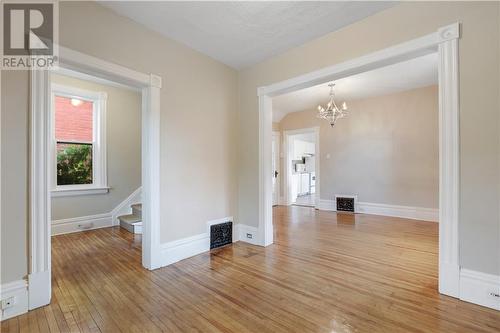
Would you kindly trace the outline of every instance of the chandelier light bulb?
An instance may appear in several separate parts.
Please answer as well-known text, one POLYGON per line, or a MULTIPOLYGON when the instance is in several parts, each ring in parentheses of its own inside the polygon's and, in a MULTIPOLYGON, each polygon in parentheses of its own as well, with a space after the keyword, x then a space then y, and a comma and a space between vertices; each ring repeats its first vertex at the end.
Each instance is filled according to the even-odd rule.
POLYGON ((341 105, 340 109, 335 102, 334 97, 334 89, 335 83, 331 82, 328 86, 330 87, 330 92, 329 96, 330 98, 325 108, 319 104, 318 109, 318 113, 317 117, 328 121, 332 127, 336 124, 337 119, 344 118, 347 114, 347 105, 345 101, 341 105))

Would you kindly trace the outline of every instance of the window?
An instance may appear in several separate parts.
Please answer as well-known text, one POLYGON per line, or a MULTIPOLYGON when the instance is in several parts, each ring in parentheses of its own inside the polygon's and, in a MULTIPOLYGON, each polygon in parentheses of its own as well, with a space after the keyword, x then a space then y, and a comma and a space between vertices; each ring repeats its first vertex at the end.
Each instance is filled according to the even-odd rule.
POLYGON ((107 193, 105 127, 106 93, 86 91, 62 85, 52 84, 52 104, 53 122, 52 149, 54 158, 53 173, 53 196, 107 193))

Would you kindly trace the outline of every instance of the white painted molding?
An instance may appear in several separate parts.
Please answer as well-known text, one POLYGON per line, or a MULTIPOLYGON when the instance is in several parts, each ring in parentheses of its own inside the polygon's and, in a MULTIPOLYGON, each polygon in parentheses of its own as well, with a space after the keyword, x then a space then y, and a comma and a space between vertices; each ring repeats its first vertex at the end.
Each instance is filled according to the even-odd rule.
POLYGON ((50 168, 49 154, 50 146, 48 135, 51 127, 50 104, 51 93, 50 89, 49 74, 48 70, 30 70, 30 93, 31 97, 30 112, 30 172, 29 177, 30 181, 29 202, 29 247, 30 251, 29 262, 29 275, 35 276, 47 273, 49 282, 39 294, 47 296, 43 300, 38 296, 34 299, 28 299, 30 309, 49 304, 51 297, 51 285, 50 281, 51 267, 51 233, 50 168))
POLYGON ((458 39, 460 36, 460 24, 457 22, 444 27, 439 28, 438 31, 438 42, 440 43, 452 40, 458 39))
POLYGON ((53 69, 54 73, 86 81, 88 81, 103 85, 109 86, 117 88, 136 92, 140 92, 142 90, 135 87, 129 85, 121 84, 115 81, 108 80, 98 77, 91 75, 86 74, 65 68, 58 67, 53 69))
POLYGON ((240 228, 239 225, 235 224, 232 216, 218 219, 212 220, 206 222, 206 229, 205 233, 200 234, 161 244, 161 266, 166 266, 187 258, 191 257, 204 252, 210 251, 210 226, 217 224, 228 222, 233 222, 233 242, 238 241, 240 228))
POLYGON ((464 269, 460 269, 460 299, 469 302, 498 310, 500 310, 500 298, 493 295, 500 295, 500 276, 496 275, 492 275, 475 271, 464 269))
POLYGON ((206 233, 193 236, 170 242, 161 245, 161 266, 167 266, 174 263, 179 261, 196 255, 210 250, 210 238, 206 233))
POLYGON ((273 156, 273 160, 275 157, 276 159, 275 171, 278 171, 278 175, 275 180, 276 184, 275 183, 276 190, 274 194, 273 192, 273 203, 274 205, 274 200, 276 196, 276 204, 279 205, 281 201, 282 196, 281 189, 281 177, 282 179, 281 170, 281 157, 280 159, 282 147, 281 146, 281 135, 280 131, 275 131, 273 130, 272 136, 274 143, 275 141, 275 156, 273 156))
MULTIPOLYGON (((154 269, 161 266, 160 232, 161 209, 160 204, 160 186, 158 180, 160 176, 160 97, 161 77, 151 74, 146 74, 57 45, 59 49, 59 67, 131 86, 142 91, 142 188, 144 199, 142 212, 143 216, 142 265, 148 269, 154 269)), ((30 309, 50 303, 51 287, 51 250, 50 239, 51 235, 50 190, 50 171, 48 134, 51 129, 49 72, 45 70, 32 70, 30 80, 31 95, 30 108, 30 156, 29 241, 29 276, 34 277, 29 280, 30 297, 28 301, 30 309), (44 274, 49 278, 34 279, 44 274), (44 295, 48 297, 41 302, 40 298, 44 295), (35 281, 45 281, 43 285, 35 281)))
MULTIPOLYGON (((409 206, 394 205, 375 203, 361 202, 357 202, 355 209, 356 214, 357 213, 386 216, 426 221, 435 222, 439 222, 439 210, 432 208, 415 207, 409 206)), ((330 200, 320 199, 319 210, 332 211, 336 211, 336 204, 335 200, 330 200)), ((338 196, 344 196, 343 194, 338 196)))
MULTIPOLYGON (((306 88, 418 57, 438 51, 440 60, 438 65, 439 77, 439 100, 440 180, 440 208, 439 257, 439 292, 454 297, 459 297, 459 257, 458 222, 459 200, 459 129, 458 125, 459 115, 459 69, 458 40, 460 36, 460 26, 458 22, 439 29, 433 33, 341 63, 337 64, 266 86, 256 88, 259 101, 259 232, 265 240, 266 245, 272 243, 272 216, 269 212, 272 207, 272 202, 268 197, 271 192, 270 166, 271 155, 268 151, 271 145, 272 123, 271 115, 272 111, 271 98, 275 96, 306 88)), ((318 207, 323 204, 319 200, 318 207)))
POLYGON ((29 284, 28 292, 29 306, 29 310, 35 309, 46 305, 46 301, 51 298, 51 288, 46 288, 47 285, 50 285, 51 275, 51 271, 45 271, 41 272, 31 273, 28 276, 28 286, 29 284))
POLYGON ((112 221, 112 225, 119 225, 118 217, 124 215, 131 214, 132 210, 131 205, 142 202, 142 187, 139 187, 120 203, 111 211, 112 221))
POLYGON ((229 222, 233 222, 233 228, 235 224, 234 223, 233 216, 229 216, 229 217, 220 218, 220 219, 211 220, 206 222, 207 228, 207 234, 210 234, 210 227, 213 225, 229 222))
POLYGON ((111 213, 105 213, 103 214, 98 214, 94 215, 71 218, 56 220, 52 221, 52 235, 57 235, 77 232, 81 231, 97 229, 106 227, 110 227, 114 225, 111 213))
POLYGON ((327 211, 336 211, 336 208, 335 201, 333 200, 319 199, 319 204, 317 208, 317 209, 327 211))
POLYGON ((153 87, 158 88, 162 88, 162 80, 161 76, 156 75, 152 74, 150 74, 150 86, 153 87))
POLYGON ((58 197, 73 196, 92 195, 101 194, 105 194, 109 193, 109 187, 88 187, 86 188, 60 188, 51 191, 51 197, 58 197))
POLYGON ((207 231, 204 233, 161 244, 161 266, 167 266, 176 262, 206 252, 210 251, 210 231, 209 227, 212 225, 232 221, 233 223, 233 243, 240 241, 246 242, 255 245, 263 246, 263 242, 260 236, 258 228, 246 225, 239 224, 235 224, 231 216, 219 219, 213 220, 207 222, 207 231), (247 234, 251 235, 251 239, 247 237, 247 234))
POLYGON ((460 283, 459 268, 459 216, 460 190, 459 186, 460 170, 460 145, 459 122, 459 56, 458 49, 459 25, 455 24, 439 29, 440 43, 438 47, 439 53, 438 75, 439 79, 439 194, 440 214, 439 219, 440 223, 439 234, 439 292, 454 297, 459 297, 459 287, 460 283))
POLYGON ((259 211, 259 237, 263 246, 267 246, 273 243, 272 205, 272 131, 272 98, 265 96, 259 96, 259 211))
POLYGON ((106 61, 59 45, 59 66, 67 69, 82 72, 85 74, 99 77, 103 77, 108 80, 117 82, 134 87, 139 87, 141 88, 150 86, 151 82, 150 74, 141 73, 123 66, 106 61))
POLYGON ((108 227, 119 225, 118 216, 130 214, 132 210, 130 205, 141 202, 142 191, 142 187, 139 187, 123 201, 120 203, 109 213, 98 214, 78 217, 56 220, 52 220, 51 236, 58 235, 108 227))
POLYGON ((7 283, 0 286, 0 293, 2 301, 14 296, 14 305, 11 307, 0 311, 1 315, 0 320, 1 321, 20 315, 24 313, 28 312, 28 284, 26 280, 19 280, 7 283))
POLYGON ((397 217, 408 219, 420 220, 424 221, 437 222, 439 221, 439 209, 418 207, 407 206, 393 205, 374 203, 362 202, 358 202, 356 212, 359 213, 397 217))
POLYGON ((441 43, 459 38, 459 23, 455 23, 450 25, 439 28, 436 32, 405 42, 350 60, 314 71, 286 80, 266 86, 259 87, 257 90, 257 96, 267 96, 271 97, 307 88, 330 81, 364 72, 370 69, 382 67, 434 52, 435 48, 441 43))
POLYGON ((149 77, 149 82, 150 86, 143 88, 142 97, 142 194, 143 198, 142 209, 143 229, 142 240, 142 262, 144 267, 151 270, 161 267, 162 263, 162 257, 160 245, 161 198, 160 183, 161 176, 160 159, 161 155, 160 146, 160 88, 152 85, 151 77, 149 77))

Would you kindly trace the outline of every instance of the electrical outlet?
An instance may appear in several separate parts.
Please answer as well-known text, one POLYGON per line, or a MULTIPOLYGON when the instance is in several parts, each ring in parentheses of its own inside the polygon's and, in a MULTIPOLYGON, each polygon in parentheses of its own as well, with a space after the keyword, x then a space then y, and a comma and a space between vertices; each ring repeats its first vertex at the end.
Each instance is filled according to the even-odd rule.
POLYGON ((1 306, 2 310, 4 310, 13 307, 15 303, 15 296, 13 296, 2 300, 1 302, 1 306))
POLYGON ((253 237, 254 236, 250 233, 247 233, 246 236, 247 238, 252 239, 253 237))

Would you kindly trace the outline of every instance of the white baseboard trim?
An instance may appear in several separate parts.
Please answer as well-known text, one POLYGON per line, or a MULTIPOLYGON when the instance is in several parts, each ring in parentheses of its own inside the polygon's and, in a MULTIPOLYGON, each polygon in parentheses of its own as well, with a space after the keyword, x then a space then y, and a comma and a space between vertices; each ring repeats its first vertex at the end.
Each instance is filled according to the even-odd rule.
MULTIPOLYGON (((439 209, 418 207, 382 204, 377 203, 357 202, 355 209, 356 213, 360 213, 367 214, 387 216, 404 218, 435 222, 439 222, 439 209)), ((320 199, 318 209, 328 211, 336 211, 336 207, 335 200, 330 200, 320 199)))
POLYGON ((51 297, 51 271, 42 271, 40 272, 32 273, 28 275, 28 281, 29 285, 28 292, 29 306, 29 310, 31 310, 50 304, 51 297), (50 288, 47 288, 48 285, 50 288))
POLYGON ((452 297, 459 298, 460 292, 460 266, 458 265, 448 263, 442 258, 439 268, 439 282, 438 287, 440 293, 452 297))
POLYGON ((161 265, 166 266, 187 258, 194 256, 201 253, 209 251, 210 247, 210 238, 207 233, 197 235, 193 236, 162 244, 161 247, 161 265))
POLYGON ((319 199, 319 203, 317 207, 316 208, 320 210, 329 211, 336 211, 336 207, 335 202, 336 201, 332 200, 319 199))
POLYGON ((51 230, 51 236, 76 232, 95 229, 113 226, 112 216, 109 212, 104 214, 100 214, 73 218, 55 220, 52 221, 51 230))
POLYGON ((500 276, 493 275, 475 271, 465 269, 461 269, 460 274, 460 299, 472 303, 498 310, 500 310, 500 297, 496 297, 493 295, 500 295, 500 276))
POLYGON ((28 285, 26 280, 19 280, 7 283, 0 286, 1 290, 0 289, 1 301, 8 299, 12 297, 13 299, 13 306, 5 309, 1 309, 1 314, 0 321, 2 321, 28 312, 29 305, 28 298, 28 285))
POLYGON ((233 222, 233 242, 239 241, 239 225, 235 224, 232 216, 222 218, 208 221, 207 222, 206 232, 201 234, 165 243, 161 245, 161 265, 166 266, 182 260, 210 250, 210 226, 213 225, 228 222, 233 222))
POLYGON ((137 189, 124 200, 115 207, 111 212, 112 219, 113 225, 119 225, 118 216, 126 215, 132 213, 132 210, 131 205, 142 202, 142 187, 140 187, 137 189))
POLYGON ((210 237, 210 227, 217 224, 229 222, 233 222, 233 230, 232 239, 233 243, 239 241, 239 225, 234 223, 234 219, 233 216, 229 216, 224 218, 207 221, 207 237, 210 237))
POLYGON ((70 218, 57 220, 53 220, 51 226, 51 236, 57 235, 77 232, 114 226, 119 225, 118 216, 130 214, 132 210, 130 205, 141 202, 142 196, 142 187, 140 187, 120 203, 109 213, 100 214, 70 218))

